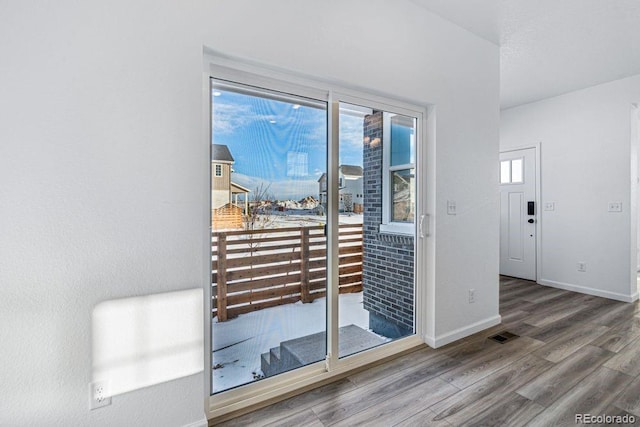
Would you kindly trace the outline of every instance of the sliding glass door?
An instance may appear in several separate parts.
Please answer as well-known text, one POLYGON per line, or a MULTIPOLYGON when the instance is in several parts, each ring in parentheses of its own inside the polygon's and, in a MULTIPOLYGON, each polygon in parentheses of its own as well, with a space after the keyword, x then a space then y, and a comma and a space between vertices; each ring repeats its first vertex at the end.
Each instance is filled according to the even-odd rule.
POLYGON ((321 199, 326 192, 327 102, 221 81, 212 81, 211 209, 212 235, 212 394, 286 372, 326 358, 326 205, 321 199))
POLYGON ((211 395, 265 380, 268 385, 307 366, 330 373, 347 358, 415 334, 416 231, 418 167, 417 156, 421 115, 413 111, 340 95, 306 96, 294 90, 282 91, 213 79, 210 86, 211 121, 211 395))

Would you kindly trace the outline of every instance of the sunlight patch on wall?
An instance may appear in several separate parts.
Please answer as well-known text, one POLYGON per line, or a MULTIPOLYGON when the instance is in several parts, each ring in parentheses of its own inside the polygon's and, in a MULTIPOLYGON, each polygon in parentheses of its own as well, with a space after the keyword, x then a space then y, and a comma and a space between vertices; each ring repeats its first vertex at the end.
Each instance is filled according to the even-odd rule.
POLYGON ((95 306, 92 315, 92 355, 93 381, 109 380, 110 384, 110 395, 116 395, 201 372, 203 368, 203 289, 192 289, 190 290, 105 301, 95 306))

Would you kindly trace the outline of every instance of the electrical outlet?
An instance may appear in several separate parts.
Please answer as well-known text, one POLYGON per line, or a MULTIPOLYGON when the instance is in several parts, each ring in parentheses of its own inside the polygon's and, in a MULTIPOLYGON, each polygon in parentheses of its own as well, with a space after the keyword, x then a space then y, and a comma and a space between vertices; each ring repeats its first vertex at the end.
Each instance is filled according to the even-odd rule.
POLYGON ((468 294, 468 302, 470 303, 474 303, 475 301, 475 289, 469 289, 468 294))
POLYGON ((584 262, 578 262, 577 265, 577 271, 582 272, 586 272, 586 263, 584 262))
POLYGON ((447 200, 447 214, 450 215, 456 215, 456 202, 452 200, 447 200))
POLYGON ((110 392, 109 381, 97 381, 89 384, 90 409, 91 410, 110 405, 111 403, 111 397, 110 392))
POLYGON ((622 202, 609 202, 608 205, 608 211, 611 212, 622 212, 622 202))
POLYGON ((545 202, 544 205, 544 210, 547 211, 554 211, 555 209, 555 202, 545 202))

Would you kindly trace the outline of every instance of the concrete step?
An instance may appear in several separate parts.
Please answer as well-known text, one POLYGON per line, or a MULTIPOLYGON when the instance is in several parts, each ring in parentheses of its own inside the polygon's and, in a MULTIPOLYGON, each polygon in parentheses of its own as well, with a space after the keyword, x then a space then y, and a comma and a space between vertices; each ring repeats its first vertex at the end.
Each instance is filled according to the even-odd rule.
POLYGON ((371 332, 361 328, 356 325, 351 324, 341 328, 339 328, 339 356, 343 357, 378 346, 389 341, 371 332))
POLYGON ((268 352, 261 354, 261 369, 266 378, 268 376, 274 375, 280 372, 281 364, 280 347, 274 347, 268 352))
POLYGON ((281 347, 275 347, 270 349, 269 354, 270 352, 270 365, 276 368, 279 368, 281 364, 281 347))
POLYGON ((270 354, 271 353, 267 352, 261 354, 261 370, 264 376, 267 377, 273 375, 273 372, 271 371, 270 364, 270 354))
MULTIPOLYGON (((278 367, 273 363, 274 358, 271 354, 269 357, 270 362, 267 367, 264 361, 267 353, 263 354, 263 373, 266 377, 307 365, 319 361, 324 360, 326 353, 326 332, 320 332, 313 334, 282 342, 279 349, 278 367)), ((359 352, 379 345, 387 341, 378 336, 355 325, 349 325, 344 327, 339 328, 339 354, 341 357, 359 352)))

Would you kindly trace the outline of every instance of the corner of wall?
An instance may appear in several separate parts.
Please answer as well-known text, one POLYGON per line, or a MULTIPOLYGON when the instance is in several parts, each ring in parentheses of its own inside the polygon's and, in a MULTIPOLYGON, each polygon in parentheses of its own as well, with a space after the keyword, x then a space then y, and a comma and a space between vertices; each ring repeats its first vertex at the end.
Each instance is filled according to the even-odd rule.
POLYGON ((435 349, 482 331, 496 325, 501 324, 501 316, 497 315, 458 329, 435 337, 425 335, 424 339, 427 345, 435 349))

